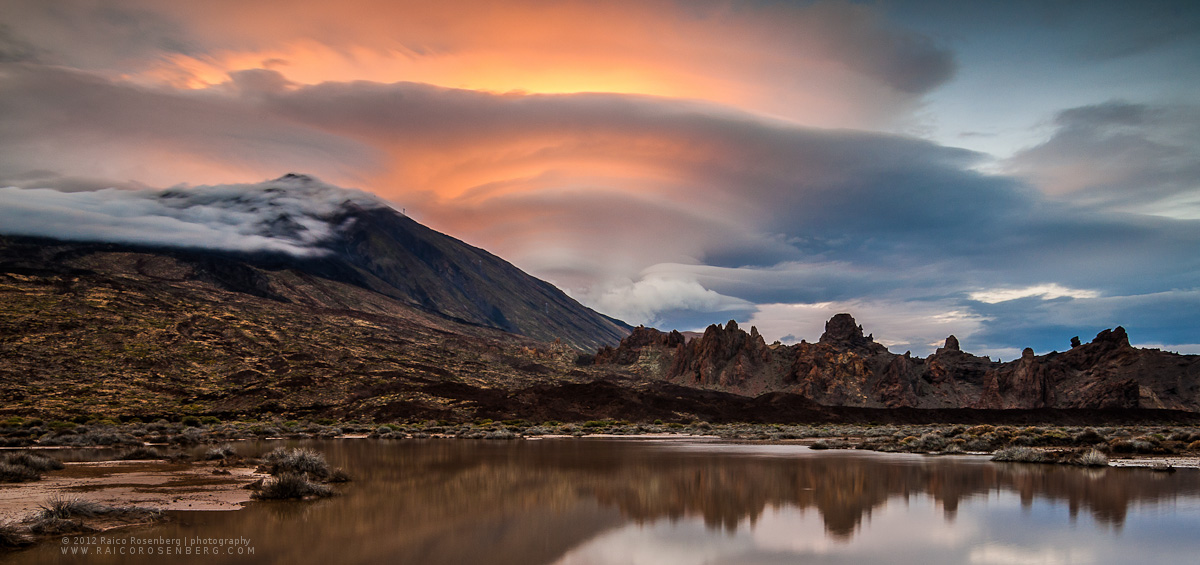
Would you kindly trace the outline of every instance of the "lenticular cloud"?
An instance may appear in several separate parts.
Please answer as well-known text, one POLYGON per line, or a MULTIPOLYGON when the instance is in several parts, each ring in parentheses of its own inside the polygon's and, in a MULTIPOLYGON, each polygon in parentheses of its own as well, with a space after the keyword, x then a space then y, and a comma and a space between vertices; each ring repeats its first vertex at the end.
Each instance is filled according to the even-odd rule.
POLYGON ((369 208, 386 207, 386 203, 368 193, 334 187, 307 176, 290 174, 279 179, 256 184, 221 185, 161 190, 125 190, 112 188, 87 192, 65 192, 49 189, 0 188, 0 233, 7 235, 47 237, 57 239, 211 249, 250 252, 280 252, 300 256, 320 255, 327 252, 319 245, 336 234, 339 214, 350 206, 369 208))

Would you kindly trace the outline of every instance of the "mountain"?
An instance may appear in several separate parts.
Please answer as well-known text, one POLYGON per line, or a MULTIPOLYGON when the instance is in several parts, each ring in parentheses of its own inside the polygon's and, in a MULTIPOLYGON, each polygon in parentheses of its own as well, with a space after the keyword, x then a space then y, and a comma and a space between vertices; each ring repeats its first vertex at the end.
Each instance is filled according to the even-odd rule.
POLYGON ((20 202, 28 202, 29 214, 7 214, 23 220, 0 228, 0 234, 122 245, 125 250, 172 255, 200 267, 198 272, 229 289, 282 301, 291 300, 268 280, 273 272, 294 271, 362 287, 425 311, 460 322, 493 328, 547 342, 558 341, 583 351, 618 342, 630 330, 627 325, 586 308, 549 283, 530 276, 497 256, 421 225, 371 194, 331 186, 306 175, 290 174, 272 181, 249 185, 211 186, 159 191, 100 191, 82 194, 30 189, 20 202))
MULTIPOLYGON (((629 332, 629 326, 583 306, 549 283, 530 276, 497 256, 430 229, 389 208, 366 209, 353 205, 331 221, 346 226, 337 237, 323 245, 333 251, 334 261, 353 270, 359 284, 385 295, 402 300, 417 307, 458 321, 490 327, 548 342, 558 340, 580 350, 593 350, 605 344, 615 344, 629 332)), ((321 263, 321 268, 328 264, 328 259, 321 263)))
POLYGON ((508 392, 539 386, 553 394, 558 387, 606 378, 606 371, 576 367, 579 351, 617 343, 629 327, 579 304, 554 287, 525 273, 494 255, 427 228, 370 195, 343 190, 297 174, 259 184, 160 191, 104 191, 80 194, 30 190, 29 215, 40 214, 39 220, 1 226, 0 275, 0 412, 54 418, 92 415, 154 417, 191 413, 228 415, 305 414, 399 418, 472 418, 484 400, 500 407, 508 392))
POLYGON ((1200 411, 1200 357, 1132 347, 1123 327, 1101 331, 1091 343, 1074 345, 1069 351, 1037 355, 1027 348, 1020 359, 1004 362, 963 352, 953 335, 929 358, 894 354, 868 336, 849 314, 839 314, 830 319, 818 343, 767 344, 754 327, 748 334, 733 321, 725 325, 711 325, 700 337, 688 340, 681 333, 638 327, 615 348, 602 348, 594 357, 595 365, 624 367, 638 375, 679 385, 752 395, 780 392, 796 394, 828 406, 896 408, 1057 409, 1127 409, 1138 408, 1200 411))

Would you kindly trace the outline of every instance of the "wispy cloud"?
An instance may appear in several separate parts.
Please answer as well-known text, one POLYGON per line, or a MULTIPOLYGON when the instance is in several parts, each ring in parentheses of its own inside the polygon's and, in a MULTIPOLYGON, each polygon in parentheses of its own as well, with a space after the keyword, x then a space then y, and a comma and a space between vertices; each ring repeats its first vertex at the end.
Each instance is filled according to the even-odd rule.
POLYGON ((969 294, 969 299, 991 304, 1031 297, 1039 297, 1045 300, 1051 300, 1059 298, 1095 298, 1100 296, 1099 292, 1092 290, 1069 288, 1053 283, 1017 288, 1005 288, 976 291, 969 294))

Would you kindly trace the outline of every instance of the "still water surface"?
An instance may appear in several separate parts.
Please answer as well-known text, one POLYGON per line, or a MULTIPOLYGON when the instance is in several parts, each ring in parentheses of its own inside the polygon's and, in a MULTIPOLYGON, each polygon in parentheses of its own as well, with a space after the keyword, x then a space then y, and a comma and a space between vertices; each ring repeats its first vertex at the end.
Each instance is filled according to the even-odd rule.
MULTIPOLYGON (((1169 474, 1136 469, 1085 469, 1057 466, 993 463, 982 457, 938 457, 813 450, 793 445, 753 445, 691 440, 550 439, 533 441, 411 440, 398 441, 350 440, 287 442, 315 447, 355 478, 338 497, 320 501, 256 503, 241 511, 176 513, 174 521, 154 527, 109 532, 106 537, 127 547, 148 547, 145 540, 246 539, 247 546, 208 545, 217 555, 186 556, 66 555, 57 540, 8 557, 15 563, 227 563, 348 564, 397 563, 432 564, 677 564, 888 563, 952 564, 1196 563, 1200 548, 1200 472, 1188 469, 1169 474)), ((238 444, 241 454, 258 454, 284 442, 238 444)))

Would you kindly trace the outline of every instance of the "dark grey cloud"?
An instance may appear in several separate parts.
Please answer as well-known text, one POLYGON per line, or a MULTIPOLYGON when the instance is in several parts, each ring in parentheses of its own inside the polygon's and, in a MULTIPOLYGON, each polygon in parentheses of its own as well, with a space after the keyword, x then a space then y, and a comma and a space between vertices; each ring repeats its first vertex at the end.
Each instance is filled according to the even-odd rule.
MULTIPOLYGON (((1153 105, 1111 101, 1106 103, 1063 110, 1054 119, 1055 129, 1050 139, 1039 145, 1017 153, 1007 164, 1009 171, 1028 177, 1040 187, 1053 194, 1069 194, 1075 201, 1142 211, 1179 211, 1172 199, 1179 196, 1193 196, 1200 187, 1200 107, 1188 105, 1153 105)), ((1190 217, 1200 217, 1200 203, 1192 202, 1190 217)))
POLYGON ((242 180, 250 175, 261 178, 277 175, 281 171, 315 169, 345 182, 377 168, 379 153, 372 147, 263 113, 253 106, 252 96, 220 95, 211 92, 185 93, 137 86, 89 74, 46 66, 14 63, 0 66, 0 185, 71 188, 79 184, 99 183, 108 186, 165 185, 242 180), (31 171, 50 171, 45 184, 31 184, 31 171))
POLYGON ((35 0, 1 0, 0 16, 10 29, 12 41, 25 46, 43 62, 92 70, 132 71, 165 54, 183 54, 194 51, 193 42, 184 23, 161 12, 150 5, 124 0, 58 0, 51 2, 35 0))
POLYGON ((32 44, 22 39, 14 33, 10 26, 0 23, 0 63, 21 62, 32 61, 36 59, 37 50, 32 44))

